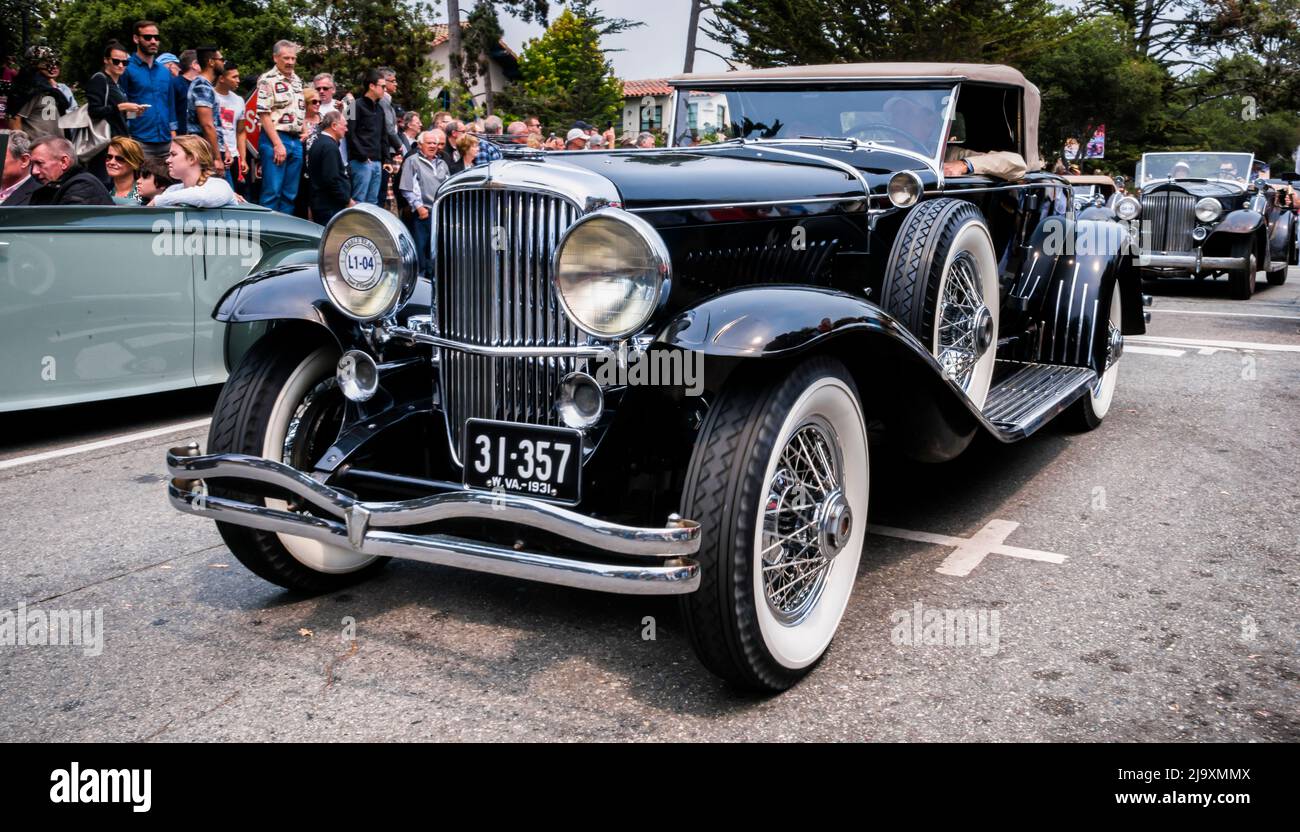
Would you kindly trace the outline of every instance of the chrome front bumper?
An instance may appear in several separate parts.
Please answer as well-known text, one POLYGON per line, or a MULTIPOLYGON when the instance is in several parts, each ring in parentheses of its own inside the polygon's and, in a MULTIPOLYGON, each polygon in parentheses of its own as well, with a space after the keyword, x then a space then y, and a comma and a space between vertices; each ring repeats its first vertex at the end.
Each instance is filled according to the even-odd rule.
POLYGON ((264 458, 238 454, 200 455, 197 445, 172 448, 167 455, 169 501, 177 510, 236 525, 308 538, 368 555, 395 557, 554 584, 624 594, 685 594, 699 588, 699 565, 693 557, 700 545, 699 523, 674 517, 665 528, 638 528, 601 521, 555 505, 516 495, 463 491, 398 502, 362 502, 287 465, 264 458), (495 545, 443 534, 413 535, 390 530, 397 527, 421 525, 455 519, 476 519, 505 523, 553 533, 617 557, 610 561, 580 559, 495 545), (203 481, 212 478, 255 482, 283 489, 321 512, 319 516, 209 495, 203 481))
POLYGON ((1156 252, 1140 254, 1136 264, 1142 268, 1171 268, 1184 269, 1198 273, 1205 270, 1228 270, 1242 268, 1247 264, 1248 258, 1224 257, 1204 257, 1199 249, 1192 252, 1184 252, 1172 254, 1156 252))

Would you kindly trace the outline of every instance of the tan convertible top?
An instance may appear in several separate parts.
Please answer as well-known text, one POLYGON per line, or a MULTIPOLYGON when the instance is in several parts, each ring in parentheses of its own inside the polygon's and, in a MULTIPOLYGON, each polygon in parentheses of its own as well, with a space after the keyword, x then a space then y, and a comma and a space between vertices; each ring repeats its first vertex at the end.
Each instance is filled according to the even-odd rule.
POLYGON ((1063 177, 1069 182, 1073 184, 1086 185, 1103 185, 1115 188, 1116 184, 1113 178, 1105 175, 1068 175, 1063 177))
POLYGON ((695 84, 706 85, 714 83, 815 80, 819 79, 836 80, 902 78, 964 78, 972 81, 1018 87, 1023 90, 1024 120, 1023 136, 1026 162, 1029 170, 1038 170, 1041 166, 1038 151, 1038 120, 1040 112, 1040 97, 1038 88, 1027 80, 1019 71, 1009 66, 980 64, 912 62, 871 63, 818 65, 742 70, 723 73, 701 73, 675 76, 667 80, 670 85, 688 88, 695 84))

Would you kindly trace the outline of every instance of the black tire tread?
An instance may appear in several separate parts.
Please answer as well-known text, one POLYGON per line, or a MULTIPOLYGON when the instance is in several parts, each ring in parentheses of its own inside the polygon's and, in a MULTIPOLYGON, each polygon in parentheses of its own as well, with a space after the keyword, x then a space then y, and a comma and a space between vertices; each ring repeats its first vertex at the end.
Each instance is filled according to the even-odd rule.
POLYGON ((761 498, 753 489, 762 489, 766 465, 788 409, 811 380, 832 372, 854 388, 847 370, 835 359, 815 356, 787 373, 773 373, 770 367, 739 369, 707 416, 686 474, 682 505, 683 516, 705 520, 700 550, 701 582, 698 590, 681 598, 682 617, 689 637, 704 666, 736 687, 768 693, 786 690, 816 665, 794 671, 780 666, 766 653, 754 608, 751 566, 748 557, 736 557, 736 553, 752 553, 755 501, 761 498))
MULTIPOLYGON (((261 456, 265 424, 283 383, 295 367, 326 342, 303 337, 302 331, 290 328, 273 331, 253 345, 228 379, 215 406, 207 443, 208 453, 241 453, 261 456)), ((240 563, 261 578, 284 588, 306 594, 321 594, 364 580, 384 565, 388 559, 382 558, 355 572, 343 574, 321 573, 306 567, 286 550, 276 534, 218 521, 216 525, 225 543, 240 563)), ((216 485, 209 487, 212 495, 260 503, 260 498, 216 485)))

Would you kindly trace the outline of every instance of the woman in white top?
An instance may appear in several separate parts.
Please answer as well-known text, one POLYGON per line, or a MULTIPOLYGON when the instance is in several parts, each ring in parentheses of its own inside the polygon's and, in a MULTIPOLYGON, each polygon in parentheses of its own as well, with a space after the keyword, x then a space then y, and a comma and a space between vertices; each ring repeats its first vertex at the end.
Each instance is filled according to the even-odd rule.
POLYGON ((218 208, 237 204, 234 192, 225 179, 214 175, 212 152, 206 140, 196 135, 182 135, 173 139, 168 158, 169 173, 177 182, 152 200, 149 205, 159 207, 181 205, 202 208, 218 208))

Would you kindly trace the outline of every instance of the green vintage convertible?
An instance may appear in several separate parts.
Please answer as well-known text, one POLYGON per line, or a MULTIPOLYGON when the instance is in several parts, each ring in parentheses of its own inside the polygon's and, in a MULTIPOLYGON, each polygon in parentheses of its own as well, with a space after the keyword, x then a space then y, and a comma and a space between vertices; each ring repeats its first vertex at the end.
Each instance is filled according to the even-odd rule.
POLYGON ((0 412, 79 403, 221 383, 252 335, 215 321, 210 314, 226 291, 250 274, 281 266, 315 262, 321 226, 251 204, 222 209, 154 208, 116 206, 0 207, 0 345, 0 412))

